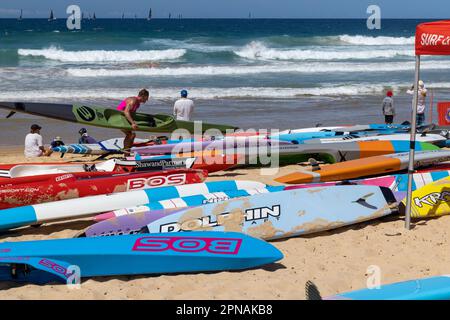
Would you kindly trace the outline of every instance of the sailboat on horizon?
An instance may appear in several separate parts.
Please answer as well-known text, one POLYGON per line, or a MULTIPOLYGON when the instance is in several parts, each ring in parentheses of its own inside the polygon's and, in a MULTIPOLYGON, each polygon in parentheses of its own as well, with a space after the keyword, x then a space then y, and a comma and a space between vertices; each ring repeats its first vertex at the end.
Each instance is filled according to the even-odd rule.
POLYGON ((52 9, 51 8, 50 16, 48 20, 48 21, 52 21, 56 20, 56 17, 55 17, 52 9))
POLYGON ((152 10, 150 7, 149 12, 147 19, 149 22, 152 18, 152 10))
POLYGON ((123 12, 121 19, 124 19, 124 14, 123 12))
POLYGON ((20 15, 18 19, 20 22, 22 19, 22 15, 23 11, 21 8, 20 13, 20 15))
POLYGON ((96 20, 96 15, 94 11, 93 16, 93 18, 91 19, 96 20))

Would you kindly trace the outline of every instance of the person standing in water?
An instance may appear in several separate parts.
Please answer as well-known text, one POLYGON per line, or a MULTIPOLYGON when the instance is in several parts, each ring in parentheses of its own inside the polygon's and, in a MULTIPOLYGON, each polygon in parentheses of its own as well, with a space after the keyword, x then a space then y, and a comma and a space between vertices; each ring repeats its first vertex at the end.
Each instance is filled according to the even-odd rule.
POLYGON ((382 111, 385 118, 385 124, 392 124, 395 114, 394 102, 392 96, 393 96, 393 92, 392 91, 388 91, 385 98, 384 99, 382 105, 382 111))
MULTIPOLYGON (((425 121, 425 110, 426 106, 425 102, 427 93, 427 89, 425 88, 424 83, 421 79, 419 82, 419 84, 417 102, 417 111, 416 122, 417 126, 421 126, 425 121)), ((410 94, 414 95, 414 86, 413 84, 409 91, 408 89, 406 93, 410 94)))
POLYGON ((149 98, 149 93, 147 89, 143 89, 139 91, 138 96, 134 97, 129 97, 125 99, 117 106, 117 110, 122 111, 127 119, 131 126, 131 130, 121 130, 125 133, 124 145, 124 149, 130 149, 132 146, 136 137, 134 130, 138 130, 138 126, 133 118, 140 105, 147 102, 149 98))
POLYGON ((190 99, 187 98, 188 94, 187 90, 182 89, 180 93, 181 97, 181 98, 176 101, 174 105, 173 113, 176 118, 176 120, 179 120, 190 121, 194 108, 194 102, 190 99))

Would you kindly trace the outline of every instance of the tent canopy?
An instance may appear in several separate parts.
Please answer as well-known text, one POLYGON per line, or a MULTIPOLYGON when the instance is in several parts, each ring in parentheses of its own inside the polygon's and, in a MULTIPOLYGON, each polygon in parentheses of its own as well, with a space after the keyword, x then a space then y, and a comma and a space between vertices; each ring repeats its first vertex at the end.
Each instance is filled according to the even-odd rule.
POLYGON ((450 55, 450 20, 445 20, 441 21, 431 22, 419 24, 416 28, 415 47, 416 55, 450 55))

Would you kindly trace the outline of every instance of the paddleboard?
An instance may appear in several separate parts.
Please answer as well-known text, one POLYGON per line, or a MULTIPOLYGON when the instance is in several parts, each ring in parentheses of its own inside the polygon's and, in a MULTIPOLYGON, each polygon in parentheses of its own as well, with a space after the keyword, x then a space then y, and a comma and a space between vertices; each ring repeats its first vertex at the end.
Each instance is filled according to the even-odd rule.
POLYGON ((324 300, 450 300, 450 275, 444 275, 420 279, 394 283, 380 286, 380 288, 364 289, 343 293, 325 298, 324 300))
MULTIPOLYGON (((285 190, 289 190, 301 188, 321 187, 339 185, 370 185, 390 188, 394 192, 407 192, 408 174, 397 174, 395 175, 390 175, 378 177, 362 179, 348 180, 331 182, 317 183, 310 183, 285 187, 285 190)), ((431 183, 450 176, 450 170, 445 170, 443 171, 421 172, 413 173, 412 186, 413 191, 431 183)))
POLYGON ((333 187, 311 188, 276 192, 229 200, 216 204, 210 204, 174 213, 148 224, 146 231, 150 233, 211 230, 209 231, 237 231, 260 238, 268 240, 311 234, 378 218, 395 212, 393 206, 396 200, 391 190, 387 188, 370 186, 335 186, 333 187))
MULTIPOLYGON (((310 143, 314 144, 321 143, 334 143, 338 142, 361 141, 369 141, 373 140, 386 141, 392 140, 403 141, 410 141, 410 134, 406 133, 399 133, 395 134, 382 135, 384 134, 376 135, 370 135, 361 137, 349 135, 340 137, 341 136, 329 138, 315 139, 305 140, 304 143, 306 144, 310 143)), ((416 134, 416 142, 425 142, 432 143, 438 145, 445 146, 446 138, 441 135, 437 134, 428 134, 424 135, 420 134, 416 134)))
MULTIPOLYGON (((273 180, 281 183, 292 184, 318 182, 336 181, 354 179, 374 175, 378 175, 403 170, 408 167, 409 156, 409 152, 405 152, 365 158, 338 163, 325 166, 316 171, 302 171, 293 173, 279 177, 273 180)), ((430 165, 450 160, 450 150, 430 150, 428 151, 419 151, 415 152, 414 166, 418 167, 430 165)))
MULTIPOLYGON (((450 214, 450 177, 448 175, 442 179, 430 183, 412 192, 411 213, 411 218, 425 218, 446 215, 450 214)), ((404 199, 402 203, 406 206, 406 199, 404 199)))
POLYGON ((143 205, 116 210, 106 213, 94 217, 94 221, 101 221, 116 217, 141 213, 147 213, 151 214, 152 211, 158 210, 182 208, 204 205, 204 204, 221 202, 233 198, 250 196, 252 195, 280 191, 284 190, 284 186, 267 186, 266 188, 256 189, 227 190, 220 192, 205 194, 201 194, 184 197, 167 199, 143 205))
POLYGON ((113 174, 106 176, 97 177, 93 175, 81 177, 71 173, 67 174, 59 174, 48 176, 47 180, 43 180, 32 182, 27 179, 21 178, 15 178, 9 179, 7 183, 3 183, 0 187, 0 209, 3 209, 69 199, 129 191, 132 186, 145 181, 144 188, 148 188, 160 186, 163 179, 166 184, 175 185, 198 183, 203 182, 207 176, 206 172, 198 170, 182 169, 177 170, 137 173, 113 174))
MULTIPOLYGON (((59 163, 49 164, 44 162, 42 163, 29 164, 25 163, 21 164, 16 164, 7 166, 3 166, 2 178, 16 178, 43 175, 69 173, 92 172, 99 172, 122 173, 140 171, 157 171, 182 168, 186 169, 193 168, 197 158, 188 157, 182 158, 173 158, 155 157, 155 158, 143 161, 135 160, 129 161, 117 159, 113 159, 102 162, 94 163, 59 163)), ((198 165, 196 169, 202 169, 198 165)))
MULTIPOLYGON (((87 154, 98 155, 118 153, 123 153, 124 143, 124 138, 114 138, 112 139, 104 140, 97 143, 89 144, 74 144, 64 145, 51 148, 55 152, 61 153, 80 154, 87 154)), ((154 144, 148 139, 142 139, 136 138, 134 142, 134 146, 143 146, 149 144, 154 144)))
POLYGON ((8 242, 0 244, 0 280, 5 281, 44 283, 58 280, 64 283, 71 283, 79 278, 101 276, 180 273, 248 269, 275 262, 283 258, 283 254, 271 244, 239 233, 231 232, 199 232, 201 233, 179 234, 131 235, 116 237, 78 238, 34 241, 8 242))
MULTIPOLYGON (((130 125, 123 112, 113 109, 92 106, 63 104, 16 102, 0 102, 0 108, 8 110, 12 112, 19 112, 66 121, 102 127, 124 130, 133 130, 130 125)), ((203 132, 214 129, 221 132, 232 131, 238 128, 232 126, 206 123, 202 122, 196 126, 194 122, 176 120, 172 115, 160 114, 147 114, 138 112, 132 115, 138 127, 135 131, 140 131, 156 133, 160 135, 168 135, 177 129, 184 129, 193 134, 196 129, 203 132)))
POLYGON ((160 178, 152 177, 152 180, 139 179, 129 182, 128 187, 131 191, 111 194, 92 196, 76 199, 71 199, 20 207, 0 210, 0 229, 9 229, 29 225, 58 220, 64 220, 86 216, 94 215, 96 214, 149 203, 166 199, 175 198, 198 194, 217 192, 225 189, 229 190, 233 188, 240 189, 262 188, 266 185, 258 182, 248 181, 221 181, 175 186, 172 184, 179 184, 179 180, 185 177, 169 177, 160 176, 160 178), (149 183, 154 187, 169 185, 164 187, 154 188, 149 188, 149 183))

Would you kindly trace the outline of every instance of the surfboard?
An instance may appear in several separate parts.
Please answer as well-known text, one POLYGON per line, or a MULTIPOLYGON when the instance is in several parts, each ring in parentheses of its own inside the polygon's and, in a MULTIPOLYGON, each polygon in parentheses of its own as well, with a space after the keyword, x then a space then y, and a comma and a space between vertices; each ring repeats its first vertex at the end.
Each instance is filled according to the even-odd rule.
POLYGON ((392 213, 396 210, 393 206, 396 201, 391 190, 383 187, 365 186, 336 186, 332 187, 311 188, 276 192, 235 199, 231 199, 221 203, 211 204, 184 210, 174 213, 148 224, 145 231, 152 233, 168 232, 197 231, 207 230, 214 231, 236 231, 267 240, 291 237, 315 233, 378 218, 392 213))
MULTIPOLYGON (((131 126, 123 112, 113 109, 92 106, 61 104, 40 103, 18 102, 0 102, 0 108, 8 110, 12 112, 10 115, 16 112, 24 113, 60 120, 102 127, 124 130, 132 130, 131 126)), ((177 129, 184 129, 193 134, 196 128, 197 129, 203 133, 208 130, 215 129, 220 132, 233 131, 238 128, 232 126, 226 125, 205 123, 197 124, 197 128, 194 122, 176 120, 172 115, 158 114, 134 113, 134 119, 138 127, 137 131, 152 132, 161 135, 168 135, 177 129)))
POLYGON ((240 197, 244 197, 258 194, 281 191, 284 190, 284 186, 269 186, 259 189, 225 190, 220 192, 205 194, 201 194, 184 197, 167 199, 143 205, 116 210, 106 213, 94 217, 94 221, 101 221, 121 216, 138 214, 143 213, 143 214, 148 213, 151 215, 152 211, 169 209, 173 209, 190 207, 213 203, 222 202, 229 199, 240 197))
POLYGON ((128 191, 126 192, 92 196, 76 199, 71 199, 14 208, 0 210, 0 229, 8 229, 45 222, 60 220, 64 220, 93 215, 104 212, 116 210, 127 207, 132 207, 166 199, 175 198, 198 194, 215 192, 237 188, 241 189, 262 188, 266 185, 258 182, 248 181, 220 181, 186 185, 178 185, 185 179, 184 175, 170 176, 155 176, 150 179, 136 179, 128 182, 128 191), (150 186, 155 188, 148 188, 150 186))
MULTIPOLYGON (((319 143, 334 143, 338 142, 361 141, 369 141, 374 140, 387 141, 391 140, 404 141, 410 141, 410 134, 406 133, 398 133, 396 134, 390 134, 386 135, 382 134, 378 135, 356 136, 349 135, 345 136, 339 136, 328 138, 312 139, 303 141, 305 144, 312 143, 314 144, 319 143)), ((420 134, 416 134, 416 142, 425 142, 432 143, 437 145, 444 146, 447 138, 441 135, 437 134, 428 134, 424 135, 420 134)))
MULTIPOLYGON (((425 218, 446 215, 450 214, 450 177, 446 176, 441 179, 423 186, 412 193, 411 212, 411 218, 425 218)), ((401 202, 406 206, 406 198, 401 202)))
MULTIPOLYGON (((316 171, 302 171, 293 173, 276 178, 274 180, 281 183, 291 184, 334 181, 354 179, 374 175, 378 175, 403 170, 408 168, 409 152, 390 154, 348 161, 324 166, 316 171)), ((415 152, 414 166, 418 167, 430 165, 450 160, 450 150, 430 150, 428 151, 419 151, 415 152)))
POLYGON ((136 173, 114 174, 100 176, 96 176, 95 174, 80 176, 71 173, 67 174, 59 174, 47 176, 47 180, 41 180, 33 182, 26 178, 13 178, 8 180, 7 183, 0 184, 0 209, 3 209, 69 199, 129 191, 130 186, 137 181, 147 181, 143 188, 152 188, 154 183, 160 183, 161 180, 170 181, 172 185, 200 183, 206 179, 207 173, 200 170, 178 169, 165 171, 136 173))
POLYGON ((80 278, 102 276, 182 273, 229 270, 239 270, 253 268, 283 259, 283 254, 276 248, 267 242, 234 232, 196 232, 188 234, 158 234, 152 235, 146 234, 111 237, 79 238, 34 241, 8 242, 0 244, 0 281, 32 282, 43 284, 57 280, 64 283, 73 283, 80 278))
MULTIPOLYGON (((301 188, 320 187, 339 185, 367 185, 387 187, 396 192, 406 192, 407 188, 408 174, 396 174, 394 175, 389 175, 371 178, 350 180, 319 183, 310 183, 285 187, 285 190, 289 190, 301 188)), ((413 174, 412 185, 412 189, 413 191, 431 183, 450 176, 450 170, 444 170, 442 171, 420 172, 413 174)))
MULTIPOLYGON (((102 140, 97 143, 87 144, 74 144, 64 145, 51 148, 55 152, 61 153, 80 154, 90 154, 95 155, 112 154, 116 153, 118 154, 123 153, 124 143, 124 138, 112 138, 114 139, 102 140)), ((134 146, 143 146, 149 144, 154 144, 148 139, 142 139, 136 138, 134 142, 134 146)))
MULTIPOLYGON (((328 144, 282 144, 264 145, 244 147, 239 147, 232 149, 220 149, 222 145, 218 145, 218 149, 210 149, 207 145, 204 150, 191 153, 180 153, 175 156, 198 156, 204 154, 212 154, 216 153, 220 155, 224 154, 230 156, 238 154, 246 158, 238 162, 241 165, 254 165, 259 166, 277 163, 280 165, 285 165, 308 161, 311 158, 328 163, 333 163, 369 157, 377 155, 405 152, 409 150, 409 141, 397 141, 373 141, 347 142, 328 144)), ((428 150, 435 150, 440 149, 436 146, 428 143, 420 142, 416 142, 415 145, 417 151, 428 150)), ((144 152, 154 147, 144 147, 140 152, 144 152)), ((158 153, 161 149, 155 149, 158 153)), ((172 149, 173 153, 177 149, 172 149)), ((175 146, 171 146, 168 150, 175 146)))
POLYGON ((450 300, 450 275, 443 275, 441 276, 435 276, 427 278, 406 281, 383 285, 378 288, 368 289, 368 288, 339 294, 325 298, 324 300, 450 300))
POLYGON ((157 157, 147 160, 128 160, 113 159, 102 162, 92 163, 57 163, 49 164, 44 162, 40 163, 29 164, 25 163, 2 166, 3 170, 0 178, 14 178, 67 173, 96 172, 124 173, 150 171, 158 171, 176 169, 198 169, 208 168, 208 165, 202 165, 202 168, 199 165, 195 166, 196 158, 176 158, 157 157))
POLYGON ((255 137, 226 137, 222 140, 197 141, 191 142, 182 142, 174 144, 159 145, 138 147, 133 147, 131 151, 138 154, 143 155, 175 154, 183 153, 198 152, 205 150, 220 150, 240 148, 260 147, 275 145, 287 145, 291 144, 290 142, 277 140, 273 141, 269 139, 255 137))

